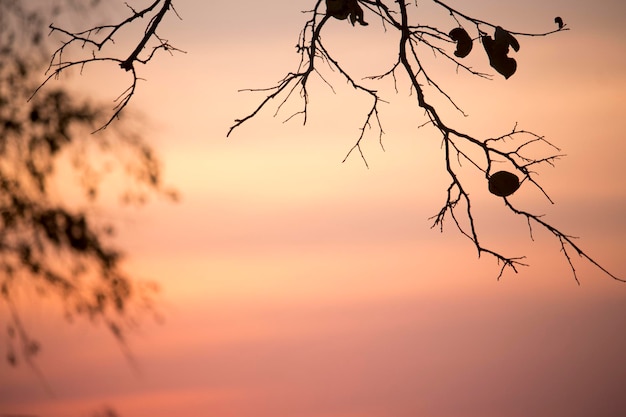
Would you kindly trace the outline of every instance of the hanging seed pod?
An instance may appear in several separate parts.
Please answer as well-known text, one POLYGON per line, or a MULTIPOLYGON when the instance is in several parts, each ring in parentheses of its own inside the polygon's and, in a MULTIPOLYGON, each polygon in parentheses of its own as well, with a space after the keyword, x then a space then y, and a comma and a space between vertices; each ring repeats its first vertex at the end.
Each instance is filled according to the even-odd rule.
POLYGON ((498 171, 489 177, 488 184, 488 188, 491 193, 497 196, 506 197, 512 194, 520 187, 520 183, 519 178, 515 174, 505 171, 498 171))
POLYGON ((454 53, 456 57, 462 58, 466 57, 471 51, 473 46, 473 42, 471 38, 467 32, 462 27, 458 27, 453 29, 449 32, 449 37, 453 40, 457 42, 456 50, 454 53))

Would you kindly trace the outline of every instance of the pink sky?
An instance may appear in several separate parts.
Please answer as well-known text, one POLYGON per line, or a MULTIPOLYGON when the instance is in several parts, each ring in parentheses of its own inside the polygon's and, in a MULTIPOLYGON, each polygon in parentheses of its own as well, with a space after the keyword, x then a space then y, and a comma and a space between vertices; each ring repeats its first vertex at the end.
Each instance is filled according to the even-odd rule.
MULTIPOLYGON (((237 89, 269 86, 297 64, 294 44, 311 2, 274 1, 246 9, 239 3, 221 2, 219 6, 175 2, 183 21, 170 20, 166 37, 189 54, 161 58, 144 71, 146 80, 132 106, 150 116, 148 131, 165 162, 168 181, 179 188, 183 197, 179 205, 158 201, 140 210, 103 207, 119 223, 119 244, 128 252, 128 270, 162 284, 163 326, 147 320, 129 342, 142 370, 135 374, 102 326, 63 322, 59 306, 22 299, 25 318, 44 346, 39 363, 55 393, 50 397, 27 368, 12 369, 0 362, 0 415, 21 413, 49 417, 83 417, 109 404, 123 417, 207 416, 234 417, 557 417, 618 416, 625 410, 626 288, 577 258, 573 258, 582 286, 577 286, 554 237, 539 231, 531 242, 524 220, 508 218, 500 201, 478 187, 473 193, 485 241, 511 255, 526 255, 531 266, 497 281, 498 265, 487 256, 477 260, 474 247, 449 224, 444 234, 430 228, 428 218, 440 210, 446 185, 437 137, 432 131, 415 129, 422 122, 413 97, 380 88, 392 103, 383 108, 385 153, 372 133, 365 148, 369 170, 356 155, 340 163, 356 138, 361 121, 360 98, 341 86, 335 96, 320 82, 312 92, 310 122, 305 128, 297 121, 285 124, 268 110, 225 140, 231 121, 246 114, 261 98, 237 89)), ((482 15, 514 30, 551 30, 553 17, 560 14, 573 30, 544 39, 520 39, 519 70, 509 81, 497 76, 492 82, 443 73, 444 82, 471 117, 454 121, 477 135, 499 135, 515 124, 545 135, 568 155, 554 169, 541 171, 541 180, 557 205, 550 206, 529 192, 514 196, 519 205, 527 204, 568 233, 581 237, 579 244, 616 275, 626 276, 626 187, 620 173, 626 149, 622 124, 626 93, 625 22, 626 6, 621 1, 569 2, 521 1, 481 1, 477 7, 454 1, 470 15, 482 15)), ((382 72, 390 61, 371 52, 382 32, 373 21, 364 29, 337 22, 324 39, 346 63, 364 76, 382 72), (367 40, 368 48, 345 48, 367 40)))

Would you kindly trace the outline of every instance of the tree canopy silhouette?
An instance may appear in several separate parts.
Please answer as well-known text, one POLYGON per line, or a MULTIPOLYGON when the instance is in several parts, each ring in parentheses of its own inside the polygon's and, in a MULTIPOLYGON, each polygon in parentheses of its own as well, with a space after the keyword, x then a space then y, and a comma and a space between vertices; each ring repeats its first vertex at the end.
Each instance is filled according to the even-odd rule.
POLYGON ((153 283, 141 282, 126 274, 120 266, 121 252, 111 244, 112 226, 98 216, 94 207, 103 181, 109 172, 123 172, 128 188, 118 190, 127 203, 142 203, 149 194, 160 193, 175 199, 175 193, 164 187, 159 160, 151 146, 131 124, 123 120, 106 132, 91 134, 106 122, 107 106, 58 85, 36 92, 49 60, 50 52, 45 22, 63 13, 89 13, 98 2, 83 7, 70 1, 48 8, 16 0, 0 0, 0 298, 8 307, 10 317, 1 317, 9 343, 5 358, 13 366, 23 361, 36 368, 31 359, 41 348, 23 324, 15 298, 24 291, 62 301, 67 318, 82 317, 104 324, 122 344, 133 317, 139 309, 151 309, 156 288, 153 283), (71 177, 58 171, 61 165, 72 167, 71 177), (82 197, 73 197, 79 190, 82 197))

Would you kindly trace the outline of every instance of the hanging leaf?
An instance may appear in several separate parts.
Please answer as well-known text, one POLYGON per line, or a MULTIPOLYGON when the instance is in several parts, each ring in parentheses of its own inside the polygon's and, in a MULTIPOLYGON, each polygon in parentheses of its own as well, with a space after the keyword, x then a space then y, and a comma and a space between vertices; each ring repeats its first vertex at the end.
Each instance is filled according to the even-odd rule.
POLYGON ((511 46, 516 52, 519 51, 520 47, 519 43, 515 37, 501 27, 497 25, 495 32, 495 41, 498 45, 498 47, 503 49, 505 54, 508 54, 508 47, 511 46))
POLYGON ((349 19, 353 26, 357 22, 363 26, 369 25, 364 20, 364 13, 357 0, 326 0, 326 14, 343 21, 349 17, 349 19))
POLYGON ((497 42, 490 36, 486 35, 481 38, 485 50, 488 56, 490 65, 498 72, 507 79, 511 77, 516 72, 517 66, 515 59, 507 56, 508 52, 508 43, 504 48, 502 43, 497 42))
POLYGON ((558 25, 558 29, 560 30, 563 29, 564 25, 564 23, 561 17, 557 16, 556 18, 555 16, 554 22, 558 25))

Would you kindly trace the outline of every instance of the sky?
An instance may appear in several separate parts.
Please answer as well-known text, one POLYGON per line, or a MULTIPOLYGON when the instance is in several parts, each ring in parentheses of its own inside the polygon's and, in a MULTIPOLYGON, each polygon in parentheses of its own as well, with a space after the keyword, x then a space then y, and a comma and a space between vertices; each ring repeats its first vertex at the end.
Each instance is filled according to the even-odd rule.
MULTIPOLYGON (((40 299, 21 299, 24 318, 43 346, 38 363, 53 393, 47 392, 30 369, 0 364, 0 415, 89 416, 110 406, 122 417, 208 416, 239 417, 549 417, 618 416, 625 410, 626 288, 580 258, 572 257, 581 285, 577 284, 554 236, 535 228, 531 241, 525 221, 507 214, 501 201, 477 185, 471 192, 483 242, 512 256, 525 255, 529 266, 496 280, 500 268, 490 256, 477 257, 475 247, 448 222, 442 234, 429 221, 445 200, 446 179, 436 132, 418 127, 424 121, 412 95, 386 81, 376 87, 389 103, 381 107, 384 151, 375 131, 367 132, 364 150, 369 169, 356 154, 341 163, 357 137, 368 103, 331 73, 336 95, 320 81, 312 83, 308 124, 269 108, 225 138, 233 120, 250 112, 264 96, 239 89, 269 87, 297 65, 296 42, 312 1, 226 2, 213 5, 181 0, 174 2, 182 22, 170 15, 162 30, 171 43, 188 53, 160 57, 142 71, 143 82, 129 110, 145 114, 145 132, 164 160, 167 183, 178 188, 183 199, 177 204, 156 198, 144 208, 122 208, 105 200, 100 210, 118 224, 116 242, 127 254, 125 267, 139 278, 156 280, 163 288, 158 300, 162 324, 145 317, 128 342, 138 366, 130 366, 116 342, 99 323, 65 322, 59 305, 40 299)), ((553 29, 558 14, 572 30, 543 38, 520 38, 517 73, 509 79, 477 80, 443 67, 437 74, 469 116, 463 117, 448 109, 442 113, 455 124, 481 137, 500 135, 515 125, 544 135, 567 155, 552 168, 539 170, 540 178, 554 205, 523 189, 513 197, 515 203, 533 210, 568 234, 581 237, 576 242, 608 270, 626 278, 626 187, 619 173, 626 150, 622 122, 626 87, 625 2, 604 0, 585 2, 510 1, 450 2, 463 11, 515 31, 540 32, 553 29)), ((332 22, 323 40, 358 78, 382 73, 393 63, 395 38, 369 16, 370 26, 353 28, 346 22, 332 22)), ((108 86, 89 93, 115 99, 126 75, 112 68, 102 68, 69 81, 76 87, 108 86)), ((491 70, 478 53, 472 64, 491 70)))

